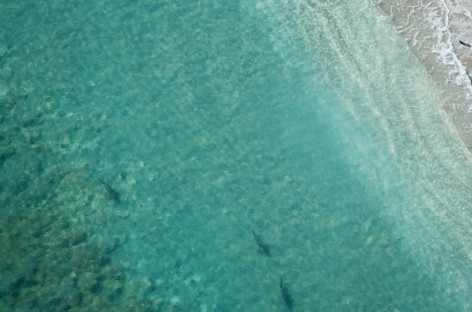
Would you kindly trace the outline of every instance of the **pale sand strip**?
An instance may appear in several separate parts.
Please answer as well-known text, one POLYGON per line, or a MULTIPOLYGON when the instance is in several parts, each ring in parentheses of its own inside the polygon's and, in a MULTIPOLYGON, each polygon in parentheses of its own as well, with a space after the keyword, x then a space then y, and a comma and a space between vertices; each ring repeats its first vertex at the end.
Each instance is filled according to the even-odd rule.
POLYGON ((445 97, 444 108, 454 123, 461 137, 468 149, 472 152, 472 48, 462 45, 459 40, 472 45, 472 0, 384 0, 380 5, 398 28, 398 30, 408 42, 410 47, 430 72, 440 87, 439 88, 445 97))

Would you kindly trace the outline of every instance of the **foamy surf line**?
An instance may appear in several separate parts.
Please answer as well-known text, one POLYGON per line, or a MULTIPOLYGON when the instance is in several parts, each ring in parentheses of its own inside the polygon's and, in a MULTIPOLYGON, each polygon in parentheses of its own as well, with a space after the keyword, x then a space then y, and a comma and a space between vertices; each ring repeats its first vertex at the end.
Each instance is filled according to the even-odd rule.
POLYGON ((467 148, 472 152, 472 48, 466 45, 472 45, 472 0, 385 0, 380 3, 381 7, 392 20, 402 35, 407 41, 411 49, 424 64, 437 83, 444 96, 444 108, 450 117, 467 148))

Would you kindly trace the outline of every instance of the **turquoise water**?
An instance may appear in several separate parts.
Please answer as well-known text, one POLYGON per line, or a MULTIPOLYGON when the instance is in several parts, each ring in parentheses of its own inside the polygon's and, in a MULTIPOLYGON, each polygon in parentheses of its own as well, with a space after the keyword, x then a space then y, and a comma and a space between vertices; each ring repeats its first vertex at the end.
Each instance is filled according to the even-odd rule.
POLYGON ((281 277, 293 301, 293 311, 470 311, 471 285, 470 197, 471 167, 469 156, 442 110, 441 91, 374 3, 367 1, 230 1, 144 1, 122 4, 105 1, 26 1, 0 4, 0 199, 2 212, 0 219, 0 311, 288 311, 279 287, 281 277), (259 250, 258 243, 270 247, 270 257, 259 250))

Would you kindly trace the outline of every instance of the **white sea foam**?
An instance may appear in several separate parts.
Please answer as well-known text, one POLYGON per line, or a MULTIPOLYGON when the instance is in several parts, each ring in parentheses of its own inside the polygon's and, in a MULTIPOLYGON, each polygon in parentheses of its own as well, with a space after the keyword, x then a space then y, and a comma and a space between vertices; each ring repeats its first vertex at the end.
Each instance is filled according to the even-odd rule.
MULTIPOLYGON (((438 40, 434 49, 433 52, 437 54, 440 61, 447 66, 449 66, 449 74, 451 79, 457 84, 463 86, 466 90, 467 99, 472 100, 472 87, 470 79, 468 76, 466 67, 459 58, 455 51, 453 43, 453 35, 451 32, 451 28, 457 28, 457 26, 451 23, 451 15, 461 14, 465 14, 471 17, 471 12, 464 9, 467 5, 459 0, 454 4, 449 0, 438 0, 439 7, 444 11, 443 27, 434 28, 437 30, 436 34, 437 38, 445 40, 438 40)), ((460 37, 465 32, 462 28, 462 25, 459 25, 458 33, 460 37)), ((472 102, 469 105, 469 112, 472 112, 472 102)), ((438 22, 433 19, 431 22, 438 22)))
MULTIPOLYGON (((427 54, 432 52, 436 56, 436 61, 446 67, 448 73, 446 78, 448 82, 452 82, 463 87, 466 91, 466 95, 467 99, 472 100, 472 85, 467 73, 467 69, 457 54, 455 46, 458 42, 458 38, 463 36, 472 30, 471 26, 461 23, 457 16, 459 15, 471 17, 471 12, 466 9, 470 5, 463 1, 458 0, 453 3, 449 0, 433 0, 427 3, 421 0, 415 1, 410 1, 396 1, 390 2, 390 9, 386 4, 387 12, 395 21, 398 27, 398 31, 406 38, 415 52, 419 54, 420 58, 424 60, 428 58, 427 54)), ((427 68, 433 65, 426 62, 427 68)))
POLYGON ((465 0, 384 0, 380 5, 396 26, 399 34, 407 40, 411 49, 423 63, 439 85, 442 93, 445 97, 443 108, 448 113, 465 145, 468 149, 472 151, 472 87, 471 83, 472 59, 472 49, 460 44, 459 40, 472 43, 472 2, 465 0))

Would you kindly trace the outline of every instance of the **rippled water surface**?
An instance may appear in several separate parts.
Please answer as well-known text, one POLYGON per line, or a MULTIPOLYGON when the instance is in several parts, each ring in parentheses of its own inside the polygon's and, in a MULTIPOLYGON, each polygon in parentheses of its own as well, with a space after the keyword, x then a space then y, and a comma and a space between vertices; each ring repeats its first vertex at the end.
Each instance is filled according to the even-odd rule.
POLYGON ((469 155, 442 110, 441 88, 435 84, 376 4, 363 0, 341 1, 133 1, 121 4, 113 1, 0 1, 0 13, 0 310, 13 311, 471 311, 471 262, 470 203, 471 168, 469 155))

